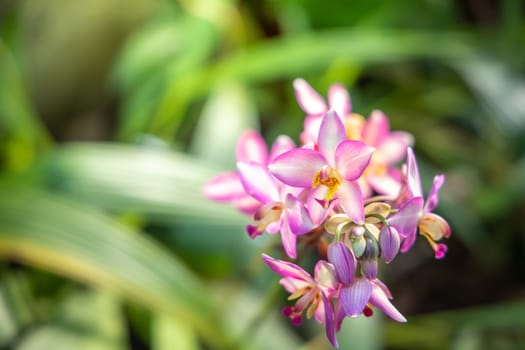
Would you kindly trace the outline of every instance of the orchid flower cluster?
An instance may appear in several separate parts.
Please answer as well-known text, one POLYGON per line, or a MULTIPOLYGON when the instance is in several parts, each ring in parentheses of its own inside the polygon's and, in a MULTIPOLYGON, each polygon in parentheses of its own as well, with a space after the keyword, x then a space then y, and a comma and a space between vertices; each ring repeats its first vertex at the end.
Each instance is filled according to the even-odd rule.
POLYGON ((296 146, 290 136, 279 136, 269 150, 260 134, 250 130, 241 135, 236 151, 237 171, 214 176, 204 187, 204 194, 212 200, 231 203, 239 210, 252 218, 246 229, 252 239, 264 233, 280 234, 283 249, 289 259, 285 261, 263 254, 262 259, 273 271, 282 276, 280 283, 297 303, 282 310, 295 326, 300 324, 305 313, 307 318, 313 317, 325 326, 327 337, 333 346, 338 347, 336 336, 345 317, 371 316, 374 308, 380 309, 395 321, 406 322, 405 317, 391 304, 392 296, 388 288, 378 277, 379 260, 390 263, 399 252, 408 252, 418 236, 423 236, 434 251, 436 259, 444 258, 448 246, 436 242, 450 236, 450 227, 443 218, 432 212, 438 203, 438 192, 444 182, 444 175, 437 175, 425 201, 415 156, 411 147, 414 141, 410 133, 390 130, 388 119, 381 111, 376 110, 366 119, 361 115, 352 113, 350 96, 342 85, 336 84, 331 86, 328 93, 328 103, 303 79, 295 79, 294 88, 299 107, 306 113, 304 129, 300 135, 301 146, 296 146), (297 247, 299 243, 316 248, 319 260, 315 265, 313 276, 292 261, 298 258, 297 247))

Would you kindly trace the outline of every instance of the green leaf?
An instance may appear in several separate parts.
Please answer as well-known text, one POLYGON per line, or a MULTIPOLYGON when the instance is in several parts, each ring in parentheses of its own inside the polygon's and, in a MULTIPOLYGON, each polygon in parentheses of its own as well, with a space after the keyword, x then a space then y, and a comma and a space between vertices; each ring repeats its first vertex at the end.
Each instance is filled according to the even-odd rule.
POLYGON ((91 207, 39 190, 23 188, 4 187, 0 189, 0 255, 18 260, 74 279, 105 288, 156 310, 172 314, 194 326, 209 343, 217 345, 224 344, 225 337, 217 320, 217 314, 204 286, 186 267, 155 242, 142 235, 119 224, 91 207))
POLYGON ((169 350, 173 349, 196 350, 200 349, 194 329, 193 329, 180 320, 169 315, 159 313, 155 316, 152 327, 152 350, 169 350))

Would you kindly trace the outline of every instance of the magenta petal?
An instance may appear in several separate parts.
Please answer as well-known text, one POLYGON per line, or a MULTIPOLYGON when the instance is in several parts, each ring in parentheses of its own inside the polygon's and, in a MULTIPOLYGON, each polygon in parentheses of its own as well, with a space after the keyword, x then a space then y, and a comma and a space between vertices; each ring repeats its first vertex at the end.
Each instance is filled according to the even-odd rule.
POLYGON ((360 315, 363 311, 370 298, 372 291, 372 285, 368 279, 361 277, 356 279, 352 285, 343 287, 340 292, 340 301, 347 316, 353 317, 360 315))
POLYGON ((319 129, 324 116, 325 115, 307 115, 304 120, 304 129, 300 136, 301 143, 304 145, 310 143, 314 144, 317 142, 317 138, 319 133, 319 129))
POLYGON ((237 161, 246 162, 250 162, 250 161, 266 165, 268 161, 268 152, 266 144, 264 140, 260 134, 252 130, 248 130, 243 133, 239 139, 236 149, 236 157, 237 161))
POLYGON ((299 266, 289 262, 281 260, 275 259, 265 254, 262 254, 262 258, 265 262, 273 271, 282 276, 291 278, 306 282, 313 284, 314 282, 310 274, 303 269, 299 266))
POLYGON ((333 264, 335 269, 337 279, 344 285, 350 285, 354 280, 357 263, 356 258, 352 251, 348 249, 344 243, 340 242, 336 242, 329 245, 327 254, 329 262, 333 264))
POLYGON ((285 201, 285 215, 287 219, 291 232, 296 235, 301 235, 306 233, 310 231, 314 228, 310 215, 304 203, 300 201, 296 198, 290 194, 288 194, 285 201))
POLYGON ((346 131, 343 123, 337 114, 334 110, 329 110, 325 116, 320 126, 317 142, 319 149, 331 166, 335 166, 334 162, 336 149, 340 143, 346 140, 346 131))
POLYGON ((317 115, 325 113, 327 111, 327 107, 325 102, 323 98, 304 80, 299 78, 294 80, 293 85, 297 101, 299 105, 304 112, 309 115, 317 115))
POLYGON ((324 308, 325 314, 325 320, 324 320, 326 335, 328 339, 333 347, 338 348, 339 346, 336 336, 336 325, 332 303, 323 293, 322 296, 322 300, 324 308))
POLYGON ((339 187, 337 191, 337 199, 339 204, 343 210, 346 215, 353 221, 357 224, 360 225, 364 223, 364 205, 360 187, 357 183, 354 182, 344 181, 339 187))
POLYGON ((395 257, 399 251, 400 245, 400 238, 399 234, 396 229, 392 226, 384 226, 381 230, 379 234, 379 246, 381 250, 381 255, 384 260, 387 263, 391 262, 395 257))
POLYGON ((316 173, 326 164, 326 160, 324 158, 319 152, 309 149, 299 148, 284 153, 277 157, 269 166, 270 172, 280 180, 286 184, 291 186, 308 188, 312 186, 312 181, 316 173))
POLYGON ((419 173, 419 172, 415 156, 413 150, 409 147, 407 150, 407 184, 410 192, 413 197, 422 197, 423 195, 419 173))
POLYGON ((388 222, 396 229, 401 237, 404 238, 415 235, 415 233, 419 219, 422 213, 423 203, 423 198, 419 197, 416 197, 411 199, 402 205, 398 210, 398 212, 392 215, 388 218, 388 222))
POLYGON ((389 124, 388 119, 384 113, 378 110, 374 110, 369 117, 363 129, 363 141, 370 145, 376 146, 388 135, 389 131, 389 124))
POLYGON ((240 175, 241 181, 247 193, 254 197, 256 199, 264 203, 276 202, 280 201, 279 191, 276 182, 268 170, 260 164, 252 162, 250 163, 238 162, 237 165, 240 175))
POLYGON ((295 144, 294 142, 289 136, 285 135, 280 135, 274 142, 271 149, 270 156, 270 161, 276 158, 277 156, 295 148, 295 144))
POLYGON ((406 318, 394 307, 388 299, 387 295, 384 292, 382 288, 372 283, 372 290, 370 298, 370 302, 379 309, 383 311, 387 315, 394 320, 398 322, 407 322, 406 318))
POLYGON ((343 85, 339 84, 335 84, 330 87, 328 94, 328 100, 330 109, 334 109, 340 117, 348 116, 351 112, 351 102, 350 97, 347 91, 343 85))
POLYGON ((366 179, 369 184, 374 190, 380 194, 388 195, 389 196, 394 197, 398 196, 401 190, 402 186, 401 182, 388 174, 376 176, 377 175, 370 175, 366 174, 366 179))
POLYGON ((368 165, 375 149, 362 142, 353 140, 346 140, 338 145, 335 154, 335 162, 336 168, 343 178, 350 181, 358 179, 368 165))
POLYGON ((210 199, 217 201, 221 201, 228 202, 246 195, 246 192, 242 184, 238 173, 232 173, 228 173, 220 174, 216 176, 211 179, 203 186, 202 191, 205 196, 210 199))
POLYGON ((444 183, 446 177, 442 174, 434 177, 433 183, 428 195, 426 203, 425 202, 424 212, 430 212, 437 206, 439 201, 438 194, 438 193, 440 189, 444 183))

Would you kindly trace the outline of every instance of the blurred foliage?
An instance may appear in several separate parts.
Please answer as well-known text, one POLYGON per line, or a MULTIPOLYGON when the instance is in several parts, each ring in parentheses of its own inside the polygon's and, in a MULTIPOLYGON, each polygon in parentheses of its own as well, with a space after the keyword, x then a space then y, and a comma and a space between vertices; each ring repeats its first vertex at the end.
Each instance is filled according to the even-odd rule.
POLYGON ((275 1, 190 0, 90 1, 7 1, 0 2, 0 307, 0 348, 13 349, 322 349, 329 348, 322 329, 312 322, 293 329, 277 312, 286 302, 277 280, 259 261, 260 252, 273 250, 273 236, 250 240, 242 230, 246 220, 230 207, 209 202, 200 193, 201 184, 218 172, 233 169, 236 138, 246 128, 259 129, 269 142, 280 133, 299 135, 303 116, 294 99, 291 80, 303 76, 323 94, 333 82, 343 82, 352 94, 353 109, 365 115, 377 107, 389 115, 393 128, 413 132, 427 190, 434 172, 448 174, 438 210, 450 221, 453 232, 447 259, 435 262, 427 247, 419 246, 387 268, 386 279, 409 322, 401 325, 376 317, 346 321, 338 338, 343 349, 520 349, 525 347, 525 180, 525 6, 522 1, 409 1, 364 0, 344 1, 285 0, 275 1))

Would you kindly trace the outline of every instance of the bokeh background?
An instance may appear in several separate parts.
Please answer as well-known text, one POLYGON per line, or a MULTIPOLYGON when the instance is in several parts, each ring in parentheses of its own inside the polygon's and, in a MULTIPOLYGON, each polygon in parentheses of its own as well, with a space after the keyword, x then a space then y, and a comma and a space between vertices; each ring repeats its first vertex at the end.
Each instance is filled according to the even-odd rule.
POLYGON ((381 269, 398 306, 410 322, 398 325, 377 312, 374 317, 346 320, 338 337, 342 349, 525 349, 525 6, 521 0, 327 1, 301 0, 238 1, 230 0, 89 0, 3 0, 0 8, 0 349, 179 349, 184 350, 213 349, 330 349, 322 330, 313 320, 294 328, 278 312, 287 302, 278 280, 259 260, 262 251, 281 257, 274 237, 262 236, 252 242, 243 230, 247 220, 230 207, 209 202, 199 193, 203 183, 215 174, 234 169, 234 149, 238 135, 247 128, 259 129, 268 142, 284 132, 297 140, 304 115, 295 102, 292 79, 302 76, 324 95, 331 83, 342 82, 352 94, 353 110, 367 116, 373 109, 382 109, 390 117, 392 128, 412 132, 426 191, 434 174, 444 172, 447 178, 437 211, 449 220, 453 234, 446 259, 437 262, 424 242, 381 269))

